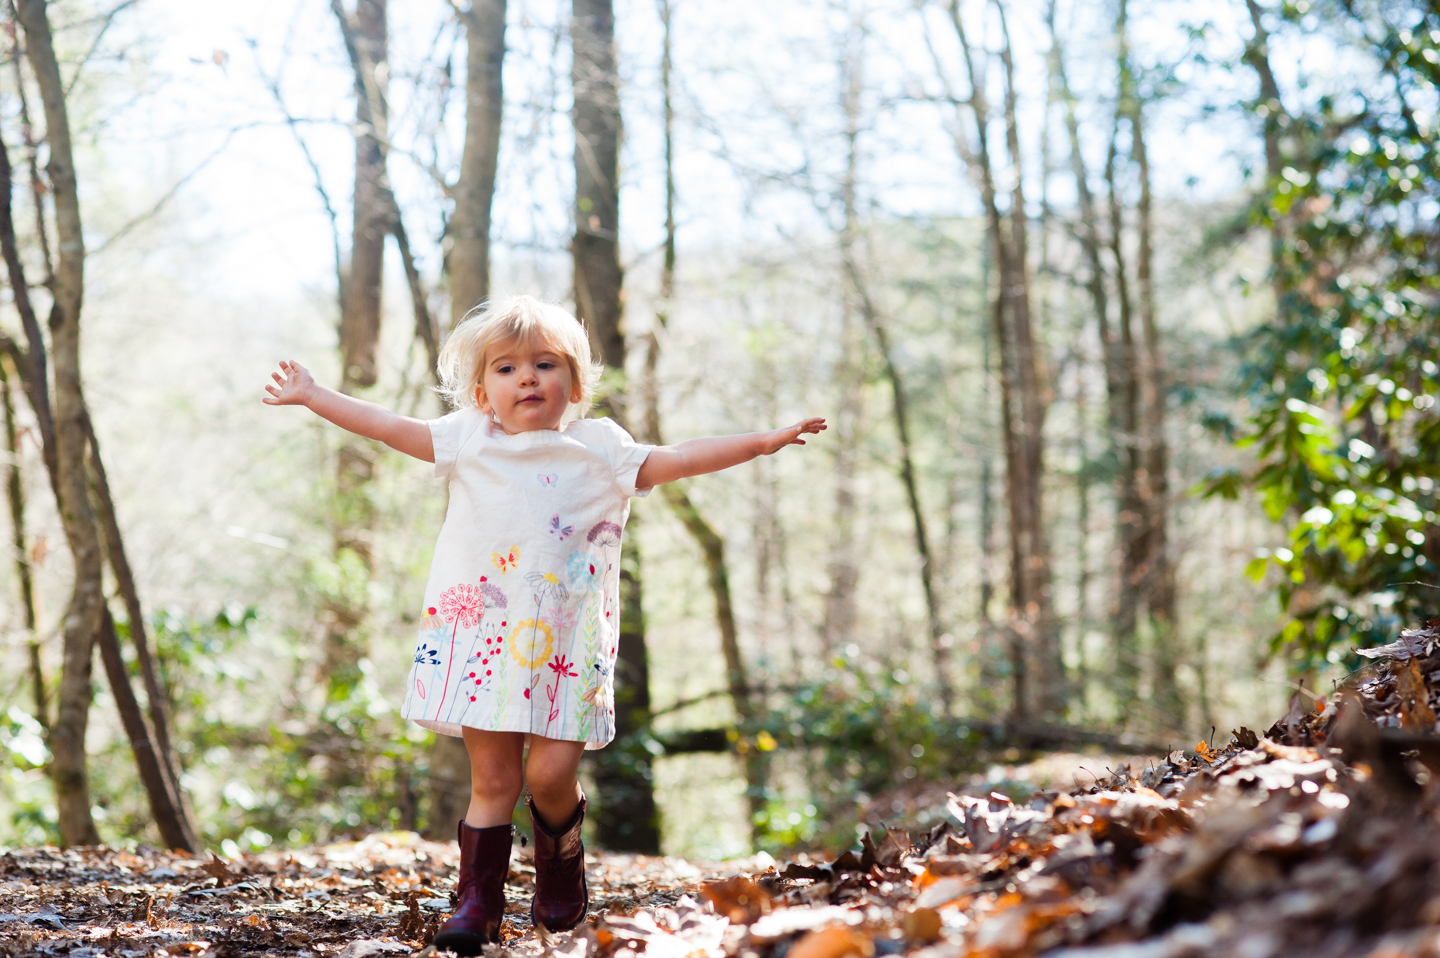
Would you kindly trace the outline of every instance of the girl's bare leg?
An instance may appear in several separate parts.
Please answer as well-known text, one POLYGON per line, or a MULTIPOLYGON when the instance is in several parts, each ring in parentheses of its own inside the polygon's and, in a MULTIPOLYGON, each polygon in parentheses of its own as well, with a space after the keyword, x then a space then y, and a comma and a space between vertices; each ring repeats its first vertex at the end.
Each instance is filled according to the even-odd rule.
POLYGON ((524 737, 522 733, 485 731, 464 727, 462 731, 471 766, 471 798, 464 821, 473 828, 484 828, 510 824, 515 806, 523 786, 523 763, 524 737))
POLYGON ((581 794, 578 778, 578 767, 584 751, 584 743, 554 740, 532 734, 525 768, 525 780, 537 811, 547 826, 559 828, 569 821, 579 802, 581 794))

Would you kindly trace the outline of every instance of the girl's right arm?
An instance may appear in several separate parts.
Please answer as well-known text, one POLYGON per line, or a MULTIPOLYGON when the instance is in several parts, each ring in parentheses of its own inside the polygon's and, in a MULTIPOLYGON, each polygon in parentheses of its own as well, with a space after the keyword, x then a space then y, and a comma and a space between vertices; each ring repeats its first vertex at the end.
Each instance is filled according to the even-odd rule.
POLYGON ((280 361, 280 373, 272 373, 274 384, 265 386, 268 395, 261 400, 269 405, 304 405, 321 417, 355 434, 382 442, 398 451, 427 462, 434 462, 434 451, 430 427, 425 421, 399 415, 377 404, 355 398, 318 384, 309 371, 295 362, 280 361))

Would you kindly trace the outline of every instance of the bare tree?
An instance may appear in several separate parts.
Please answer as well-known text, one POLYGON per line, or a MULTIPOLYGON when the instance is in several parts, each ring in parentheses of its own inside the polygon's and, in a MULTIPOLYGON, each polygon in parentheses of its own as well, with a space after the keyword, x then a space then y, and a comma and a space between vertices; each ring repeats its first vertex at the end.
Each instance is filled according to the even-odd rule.
MULTIPOLYGON (((340 0, 330 0, 352 63, 356 90, 355 169, 350 258, 340 299, 342 306, 339 326, 340 390, 351 395, 377 384, 377 350, 381 320, 384 249, 390 221, 385 164, 388 119, 383 72, 376 68, 388 58, 387 0, 357 0, 353 14, 345 10, 340 0)), ((376 445, 347 433, 342 437, 337 462, 334 560, 342 571, 340 587, 326 599, 327 624, 321 673, 331 699, 344 699, 359 678, 359 661, 365 653, 360 638, 367 610, 366 593, 373 562, 371 541, 376 515, 368 490, 379 457, 376 445)), ((340 774, 349 750, 342 750, 332 774, 340 774)))
MULTIPOLYGON (((839 350, 832 376, 840 395, 831 444, 834 449, 834 504, 827 570, 828 585, 820 634, 822 661, 830 661, 836 648, 851 642, 856 627, 859 572, 855 526, 857 509, 856 478, 862 409, 864 329, 856 321, 860 310, 854 284, 847 281, 841 285, 840 324, 837 334, 839 350)), ((841 106, 846 119, 846 138, 852 145, 858 135, 858 106, 863 80, 858 56, 852 48, 861 40, 853 29, 844 36, 845 49, 841 61, 841 106)), ((853 210, 853 185, 848 178, 841 188, 846 204, 846 230, 853 210)))
POLYGON ((1144 104, 1136 90, 1130 100, 1131 157, 1136 166, 1138 180, 1136 272, 1143 355, 1141 364, 1143 420, 1143 459, 1137 479, 1144 514, 1145 598, 1153 635, 1152 678, 1153 700, 1161 715, 1175 726, 1183 724, 1185 706, 1175 672, 1180 659, 1177 608, 1177 587, 1168 527, 1169 501, 1169 454, 1165 426, 1168 397, 1168 375, 1157 321, 1153 274, 1153 204, 1150 169, 1145 139, 1144 104))
POLYGON ((6 490, 12 528, 12 543, 20 602, 27 639, 28 662, 36 718, 48 739, 50 729, 49 704, 38 633, 32 567, 25 534, 26 508, 21 463, 17 438, 16 414, 8 364, 17 358, 7 355, 0 359, 0 397, 3 401, 6 447, 9 457, 6 469, 6 490))
POLYGON ((942 706, 947 715, 953 712, 954 692, 949 666, 949 654, 934 580, 936 564, 925 514, 921 504, 911 436, 911 424, 903 378, 894 357, 889 332, 860 264, 861 235, 857 195, 859 169, 860 95, 863 89, 866 30, 862 14, 853 18, 848 32, 846 53, 842 65, 843 88, 842 105, 846 123, 846 165, 840 186, 844 220, 839 237, 842 278, 849 285, 862 320, 875 341, 887 380, 891 385, 892 409, 900 450, 899 472, 912 518, 923 595, 926 608, 929 644, 942 706))
POLYGON ((1061 714, 1066 704, 1065 683, 1051 593, 1050 555, 1043 515, 1044 440, 1043 429, 1048 399, 1044 360, 1038 349, 1031 306, 1031 278, 1027 262, 1027 219, 1019 139, 1016 85, 1004 5, 994 0, 1002 41, 1000 59, 1004 81, 1004 139, 1011 186, 1008 211, 1002 208, 990 142, 990 110, 986 90, 986 69, 970 40, 958 0, 950 0, 945 9, 958 42, 967 73, 969 96, 963 99, 950 92, 947 76, 936 55, 937 72, 947 88, 947 99, 959 111, 968 107, 974 130, 974 142, 963 132, 958 115, 951 131, 958 151, 977 180, 998 275, 998 291, 991 314, 998 351, 1010 547, 1009 625, 1014 692, 1012 706, 1017 720, 1037 711, 1046 717, 1061 714))
MULTIPOLYGON (((67 844, 94 844, 99 838, 91 815, 85 747, 94 645, 99 644, 115 699, 158 829, 169 846, 195 851, 199 846, 170 745, 164 693, 155 679, 139 599, 123 553, 113 505, 84 399, 79 361, 79 323, 83 299, 85 250, 66 99, 44 2, 20 0, 14 12, 25 31, 26 53, 44 106, 49 150, 48 174, 55 213, 58 260, 46 269, 54 279, 50 325, 55 385, 53 405, 48 392, 48 362, 43 335, 29 299, 29 285, 18 257, 10 198, 14 184, 6 146, 0 142, 0 244, 29 347, 22 356, 13 344, 8 348, 25 382, 40 428, 44 456, 74 564, 75 580, 65 622, 65 648, 58 706, 50 737, 61 836, 67 844), (110 559, 132 620, 132 643, 146 675, 153 731, 140 710, 121 657, 119 640, 103 595, 103 538, 111 539, 110 559), (91 497, 93 493, 105 522, 103 533, 91 497)), ((46 229, 43 215, 36 220, 43 237, 46 229)))
MULTIPOLYGON (((450 242, 445 264, 450 290, 452 328, 470 309, 489 298, 491 211, 496 180, 503 107, 502 67, 505 48, 506 0, 473 0, 467 10, 453 3, 456 14, 466 31, 467 47, 465 138, 459 173, 453 192, 455 207, 446 229, 450 242)), ((429 831, 433 837, 450 837, 451 823, 463 816, 470 792, 470 762, 462 739, 439 735, 431 758, 429 831)))
POLYGON ((506 0, 472 0, 468 9, 453 4, 467 35, 467 54, 465 138, 458 179, 453 194, 455 207, 446 231, 451 244, 447 253, 447 269, 451 299, 451 326, 490 295, 490 245, 491 211, 497 172, 503 108, 502 66, 505 49, 506 0))
POLYGON ((74 563, 75 579, 65 619, 63 662, 57 712, 51 737, 59 826, 65 844, 97 844, 99 839, 92 816, 85 748, 91 693, 92 655, 104 607, 102 587, 102 553, 86 475, 86 419, 80 370, 79 323, 83 297, 85 248, 64 87, 55 55, 44 0, 18 0, 17 12, 26 34, 26 52, 43 99, 49 147, 48 177, 52 186, 59 244, 52 311, 49 320, 53 349, 55 386, 53 410, 58 503, 66 538, 74 563))
MULTIPOLYGON (((609 0, 574 0, 571 23, 574 148, 576 232, 572 242, 576 314, 587 326, 595 351, 617 382, 623 384, 627 354, 622 318, 623 273, 619 259, 618 233, 620 109, 615 57, 613 3, 609 0)), ((613 850, 659 853, 659 826, 649 754, 632 744, 635 734, 649 725, 650 704, 640 557, 634 533, 637 520, 632 517, 621 569, 621 619, 616 670, 616 744, 597 755, 595 775, 600 801, 596 817, 598 843, 613 850)), ((603 408, 622 425, 628 425, 625 390, 616 387, 603 399, 603 408)))
POLYGON ((1109 239, 1116 296, 1116 332, 1119 338, 1112 346, 1118 392, 1114 401, 1118 418, 1113 444, 1119 458, 1116 534, 1120 557, 1119 577, 1112 617, 1112 634, 1120 705, 1123 713, 1137 698, 1141 661, 1137 628, 1145 577, 1144 530, 1144 505, 1139 484, 1142 458, 1139 433, 1140 407, 1138 360, 1133 328, 1133 298, 1130 289, 1124 226, 1124 202, 1117 184, 1121 115, 1117 106, 1105 168, 1110 228, 1109 239))
MULTIPOLYGON (((701 550, 713 599, 729 696, 742 730, 753 729, 763 707, 760 691, 752 686, 740 647, 723 538, 691 499, 684 483, 672 482, 659 487, 662 495, 701 550)), ((659 406, 657 370, 663 332, 667 329, 674 298, 676 259, 676 192, 674 170, 674 112, 672 90, 672 9, 670 0, 658 0, 662 28, 661 88, 665 163, 665 235, 659 295, 653 325, 646 339, 645 376, 643 386, 646 441, 659 445, 664 442, 659 406)), ((767 799, 768 758, 747 738, 741 739, 752 844, 757 837, 767 799)))

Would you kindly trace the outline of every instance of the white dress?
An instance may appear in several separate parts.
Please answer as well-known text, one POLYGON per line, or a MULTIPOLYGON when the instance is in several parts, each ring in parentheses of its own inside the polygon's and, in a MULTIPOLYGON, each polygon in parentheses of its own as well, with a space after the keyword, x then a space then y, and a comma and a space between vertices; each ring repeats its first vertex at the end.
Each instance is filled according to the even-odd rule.
POLYGON ((559 428, 508 435, 487 415, 468 407, 431 422, 436 476, 450 478, 450 500, 426 587, 417 645, 402 716, 446 735, 460 736, 462 727, 528 733, 601 747, 614 738, 613 680, 619 633, 620 544, 631 497, 649 494, 634 487, 638 471, 653 447, 638 443, 609 419, 580 419, 559 428))

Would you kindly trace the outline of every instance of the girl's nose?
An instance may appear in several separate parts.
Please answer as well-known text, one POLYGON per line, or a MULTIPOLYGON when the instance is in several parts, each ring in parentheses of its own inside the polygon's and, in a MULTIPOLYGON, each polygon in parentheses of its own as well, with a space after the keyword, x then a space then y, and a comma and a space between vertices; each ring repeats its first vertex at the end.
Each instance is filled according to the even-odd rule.
POLYGON ((525 386, 530 385, 534 385, 538 383, 538 373, 534 367, 526 367, 522 369, 520 377, 520 385, 525 386))

